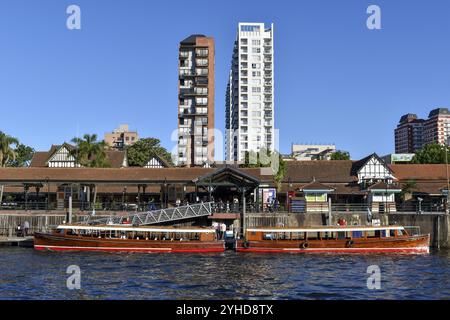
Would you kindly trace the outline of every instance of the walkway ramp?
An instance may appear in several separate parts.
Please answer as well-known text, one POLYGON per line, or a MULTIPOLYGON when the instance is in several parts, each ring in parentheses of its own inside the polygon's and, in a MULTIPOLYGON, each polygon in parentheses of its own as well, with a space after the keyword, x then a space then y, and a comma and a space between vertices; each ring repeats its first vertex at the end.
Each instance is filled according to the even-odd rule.
POLYGON ((190 205, 144 212, 139 212, 131 213, 119 216, 113 216, 105 218, 95 219, 90 218, 83 222, 90 225, 107 224, 122 224, 127 221, 131 224, 136 226, 156 224, 195 218, 212 215, 212 211, 211 202, 195 204, 190 205))

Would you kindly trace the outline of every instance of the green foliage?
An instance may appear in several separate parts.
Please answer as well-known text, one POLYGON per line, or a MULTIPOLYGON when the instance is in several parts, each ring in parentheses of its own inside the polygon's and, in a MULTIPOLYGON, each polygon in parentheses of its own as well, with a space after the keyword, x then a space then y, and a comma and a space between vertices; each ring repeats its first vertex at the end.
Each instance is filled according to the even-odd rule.
POLYGON ((239 166, 242 168, 256 168, 271 167, 274 174, 274 180, 277 184, 277 188, 280 189, 282 180, 284 179, 287 170, 286 163, 279 152, 275 151, 272 153, 271 151, 264 148, 261 148, 260 152, 250 151, 245 153, 244 159, 244 163, 239 166))
POLYGON ((413 192, 413 191, 417 189, 417 184, 415 180, 408 180, 403 184, 401 193, 400 195, 403 201, 406 201, 409 195, 410 196, 413 192))
POLYGON ((336 152, 332 153, 331 158, 331 160, 350 160, 350 153, 346 151, 337 150, 336 152))
POLYGON ((4 167, 9 166, 10 162, 15 160, 17 156, 16 148, 19 146, 19 142, 17 138, 12 137, 0 131, 0 167, 4 167))
POLYGON ((15 167, 25 167, 29 166, 35 152, 35 151, 32 147, 21 144, 19 144, 15 150, 16 156, 14 160, 12 158, 9 162, 8 166, 15 167))
POLYGON ((450 150, 448 146, 444 146, 434 142, 424 146, 423 148, 416 153, 412 160, 412 163, 421 164, 441 164, 446 163, 446 151, 450 161, 450 156, 449 154, 450 150))
POLYGON ((106 145, 104 141, 97 141, 97 134, 88 135, 90 134, 86 134, 81 138, 73 138, 72 141, 76 145, 76 149, 71 151, 71 153, 76 159, 77 163, 85 167, 100 168, 105 168, 110 166, 108 162, 105 150, 106 150, 106 145))
POLYGON ((163 159, 171 165, 173 165, 171 154, 165 148, 160 145, 160 140, 156 138, 145 138, 139 140, 132 145, 127 147, 128 162, 130 166, 135 166, 142 167, 146 165, 151 157, 158 156, 163 159))

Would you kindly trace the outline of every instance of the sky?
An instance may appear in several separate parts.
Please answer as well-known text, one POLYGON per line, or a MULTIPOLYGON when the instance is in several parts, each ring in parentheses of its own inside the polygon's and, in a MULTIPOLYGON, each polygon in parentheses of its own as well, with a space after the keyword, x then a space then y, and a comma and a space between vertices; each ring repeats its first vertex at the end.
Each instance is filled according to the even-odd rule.
POLYGON ((183 0, 148 1, 140 0, 0 0, 0 130, 39 150, 48 150, 52 144, 59 144, 85 133, 96 133, 101 138, 120 124, 127 123, 143 137, 158 137, 170 151, 176 144, 171 135, 177 127, 178 46, 180 41, 192 34, 204 34, 215 38, 216 47, 215 68, 215 121, 217 129, 225 131, 225 92, 238 22, 257 22, 274 23, 275 126, 279 131, 280 153, 289 154, 292 143, 335 143, 338 149, 349 151, 355 160, 374 152, 383 155, 394 152, 394 130, 401 116, 410 112, 426 119, 431 109, 450 106, 450 0, 389 1, 375 0, 295 0, 249 0, 243 1, 183 0), (75 4, 81 8, 81 30, 70 30, 66 28, 67 6, 75 4), (366 25, 368 5, 380 6, 382 30, 369 30, 366 25))

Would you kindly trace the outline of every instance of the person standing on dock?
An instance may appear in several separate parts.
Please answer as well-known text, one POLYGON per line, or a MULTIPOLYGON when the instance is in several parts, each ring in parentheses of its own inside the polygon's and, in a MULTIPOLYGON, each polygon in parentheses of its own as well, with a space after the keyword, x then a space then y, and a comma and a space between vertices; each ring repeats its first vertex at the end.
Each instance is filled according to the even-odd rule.
POLYGON ((24 237, 28 236, 28 231, 30 227, 30 225, 28 221, 25 221, 23 225, 23 233, 24 237))

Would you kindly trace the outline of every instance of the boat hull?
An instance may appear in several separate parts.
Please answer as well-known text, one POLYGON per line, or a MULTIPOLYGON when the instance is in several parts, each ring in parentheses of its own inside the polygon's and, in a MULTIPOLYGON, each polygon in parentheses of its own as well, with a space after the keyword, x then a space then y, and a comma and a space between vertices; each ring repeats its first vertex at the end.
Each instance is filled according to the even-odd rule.
POLYGON ((236 250, 240 252, 269 253, 326 253, 353 254, 357 253, 361 254, 368 253, 400 253, 423 254, 429 253, 429 244, 430 238, 428 234, 421 236, 409 236, 393 238, 363 239, 353 239, 353 243, 349 244, 349 240, 309 240, 307 245, 304 245, 305 241, 299 240, 272 240, 252 241, 246 242, 243 240, 238 240, 236 250))
POLYGON ((34 249, 44 251, 80 251, 103 252, 130 252, 153 253, 199 253, 222 252, 225 250, 223 241, 199 241, 195 240, 189 241, 172 241, 168 240, 164 241, 144 240, 116 239, 94 238, 71 236, 62 236, 51 234, 47 234, 37 233, 34 239, 34 249))

